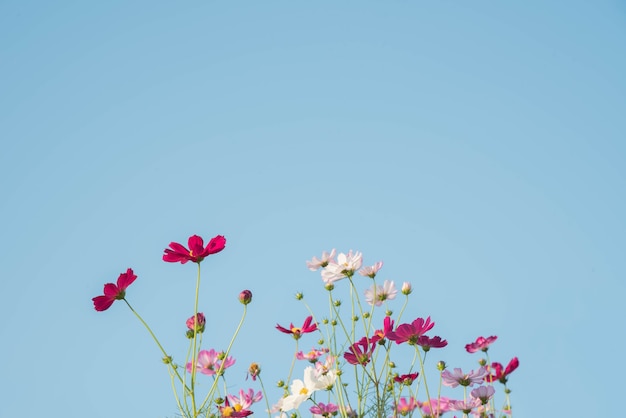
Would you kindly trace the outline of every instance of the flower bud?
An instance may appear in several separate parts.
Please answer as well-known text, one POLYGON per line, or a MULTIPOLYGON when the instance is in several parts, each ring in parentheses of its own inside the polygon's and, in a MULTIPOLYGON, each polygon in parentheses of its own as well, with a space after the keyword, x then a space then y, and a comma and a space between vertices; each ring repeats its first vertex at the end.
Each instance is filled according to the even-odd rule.
POLYGON ((443 361, 439 361, 437 364, 437 369, 440 371, 442 371, 446 369, 446 363, 443 361))
POLYGON ((195 334, 193 330, 190 329, 186 331, 186 337, 189 339, 193 339, 195 334))
POLYGON ((334 300, 333 303, 335 307, 337 307, 341 306, 341 301, 339 300, 334 300))
POLYGON ((171 364, 172 360, 172 357, 170 356, 164 356, 162 360, 164 364, 171 364))
POLYGON ((281 388, 285 386, 285 382, 282 380, 280 380, 276 383, 277 387, 281 388))
POLYGON ((364 312, 363 315, 364 318, 366 319, 370 317, 370 313, 368 312, 364 312))
POLYGON ((480 366, 486 366, 487 362, 486 359, 483 358, 478 361, 478 362, 480 366))
POLYGON ((302 292, 299 292, 295 294, 295 298, 298 300, 302 300, 303 298, 304 297, 302 292))
POLYGON ((401 288, 401 292, 405 295, 410 295, 408 294, 412 293, 412 287, 411 283, 407 282, 404 282, 401 288))
POLYGON ((329 283, 324 286, 327 291, 332 291, 334 289, 334 285, 331 283, 329 283))
POLYGON ((324 339, 319 339, 317 343, 318 345, 322 346, 324 343, 325 342, 324 339))
POLYGON ((222 405, 225 401, 223 398, 219 397, 217 398, 216 398, 214 402, 218 405, 222 405))
POLYGON ((245 305, 249 304, 251 302, 252 298, 252 292, 249 290, 244 290, 239 294, 238 298, 241 303, 245 305))
MULTIPOLYGON (((206 319, 203 313, 199 312, 197 314, 187 319, 186 323, 187 327, 192 333, 191 338, 193 338, 193 332, 199 333, 203 333, 205 329, 206 319)), ((187 335, 189 338, 189 331, 187 335)))

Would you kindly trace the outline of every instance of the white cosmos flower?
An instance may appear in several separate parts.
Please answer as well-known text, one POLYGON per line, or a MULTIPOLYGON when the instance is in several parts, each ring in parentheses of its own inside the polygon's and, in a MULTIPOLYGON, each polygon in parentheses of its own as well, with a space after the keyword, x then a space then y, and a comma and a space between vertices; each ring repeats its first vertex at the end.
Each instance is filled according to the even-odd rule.
POLYGON ((291 394, 281 399, 281 410, 284 412, 299 408, 302 403, 311 397, 314 392, 321 389, 326 389, 325 381, 324 383, 316 376, 314 367, 309 366, 304 371, 304 380, 296 379, 291 383, 291 394))
POLYGON ((389 300, 395 299, 397 292, 393 281, 385 280, 383 286, 377 285, 373 285, 372 288, 365 290, 365 298, 368 304, 372 305, 381 306, 384 301, 389 300))
POLYGON ((337 262, 329 262, 322 272, 322 279, 326 284, 330 284, 347 277, 351 277, 362 265, 362 252, 353 252, 351 249, 348 254, 340 253, 337 257, 337 262))

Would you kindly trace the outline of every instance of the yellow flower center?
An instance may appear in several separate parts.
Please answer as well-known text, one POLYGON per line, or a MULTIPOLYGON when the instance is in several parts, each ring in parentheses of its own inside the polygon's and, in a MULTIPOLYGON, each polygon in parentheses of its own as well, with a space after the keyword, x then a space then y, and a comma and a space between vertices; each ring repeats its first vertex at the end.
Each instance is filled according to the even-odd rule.
POLYGON ((300 395, 304 395, 308 394, 308 389, 306 388, 302 388, 299 393, 300 395))

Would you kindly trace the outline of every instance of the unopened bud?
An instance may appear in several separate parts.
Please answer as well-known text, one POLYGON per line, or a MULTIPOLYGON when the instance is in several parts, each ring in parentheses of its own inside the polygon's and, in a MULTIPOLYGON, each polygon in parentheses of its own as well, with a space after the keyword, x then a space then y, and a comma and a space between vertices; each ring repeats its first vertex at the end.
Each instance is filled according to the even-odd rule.
POLYGON ((298 300, 302 300, 303 298, 304 297, 302 292, 299 292, 295 294, 295 298, 298 300))
POLYGON ((446 369, 446 363, 443 361, 439 361, 437 364, 437 369, 440 371, 442 371, 446 369))
POLYGON ((241 291, 238 297, 239 301, 243 304, 246 305, 250 303, 252 299, 252 292, 249 290, 245 290, 241 291))
POLYGON ((412 285, 408 282, 404 282, 401 288, 401 292, 405 295, 410 295, 408 294, 412 293, 412 285))
POLYGON ((172 360, 172 357, 170 356, 164 356, 162 360, 164 364, 171 364, 172 360))

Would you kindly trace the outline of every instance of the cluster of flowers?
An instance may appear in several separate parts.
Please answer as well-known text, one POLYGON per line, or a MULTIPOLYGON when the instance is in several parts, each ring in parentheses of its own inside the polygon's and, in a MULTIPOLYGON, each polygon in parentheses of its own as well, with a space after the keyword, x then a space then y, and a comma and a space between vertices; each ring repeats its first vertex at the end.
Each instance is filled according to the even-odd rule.
POLYGON ((104 295, 93 298, 94 308, 99 311, 107 310, 116 300, 123 300, 147 329, 162 352, 172 380, 181 384, 182 397, 175 388, 174 393, 180 414, 186 418, 211 417, 243 417, 253 414, 252 405, 265 399, 267 415, 277 414, 281 418, 302 416, 301 409, 308 403, 308 410, 315 418, 337 416, 352 418, 370 416, 380 418, 404 416, 440 417, 446 413, 489 418, 512 414, 507 383, 509 375, 520 365, 515 357, 506 366, 489 360, 488 350, 498 337, 481 337, 464 347, 468 353, 483 353, 478 369, 466 372, 459 368, 450 371, 444 361, 438 361, 439 391, 431 396, 425 371, 425 360, 430 350, 447 346, 448 342, 440 337, 426 335, 436 326, 430 317, 400 322, 413 288, 407 281, 402 284, 399 292, 405 296, 404 305, 395 317, 387 305, 399 295, 394 281, 386 280, 382 285, 376 284, 376 277, 384 263, 379 262, 371 266, 362 266, 361 252, 337 253, 333 250, 306 262, 311 271, 321 270, 321 277, 329 296, 330 316, 318 320, 300 292, 295 299, 302 300, 309 311, 301 326, 276 324, 277 330, 292 337, 295 342, 294 357, 286 380, 278 383, 283 393, 271 407, 261 377, 261 369, 258 363, 251 364, 247 371, 253 381, 259 381, 262 390, 242 389, 237 393, 221 393, 218 384, 227 369, 236 363, 230 352, 245 317, 252 295, 247 289, 237 296, 244 307, 244 313, 227 349, 223 351, 201 349, 206 320, 205 315, 198 311, 198 291, 200 283, 200 264, 206 257, 224 250, 226 239, 216 235, 205 248, 202 238, 195 235, 188 239, 188 249, 179 243, 171 243, 162 256, 165 262, 197 263, 198 269, 194 315, 187 320, 187 336, 190 341, 189 355, 182 370, 167 353, 150 328, 126 300, 125 290, 137 277, 130 268, 121 274, 116 284, 109 283, 104 286, 104 295), (213 376, 213 383, 202 401, 196 395, 196 373, 213 376), (338 281, 346 281, 350 302, 349 314, 342 312, 342 302, 334 288, 338 281), (364 291, 364 305, 353 280, 355 275, 371 278, 373 285, 364 291), (391 356, 403 346, 411 348, 413 360, 410 364, 396 363, 397 358, 391 356), (306 352, 299 349, 300 339, 306 334, 317 334, 317 346, 306 352), (454 388, 460 386, 464 388, 463 399, 452 399, 441 395, 442 385, 454 388), (499 409, 495 407, 495 383, 503 384, 505 397, 504 406, 499 409), (306 361, 302 379, 292 379, 296 360, 306 361), (384 314, 375 308, 385 306, 384 314))

